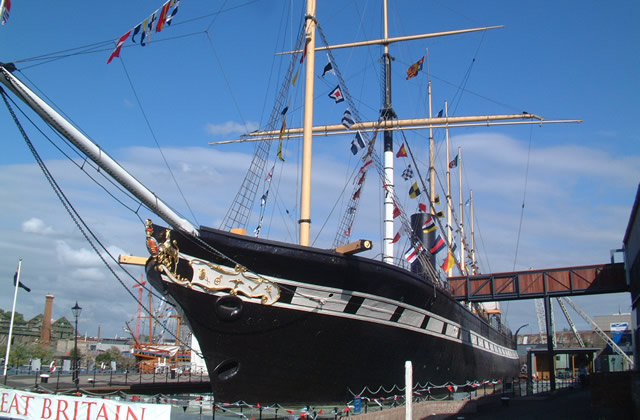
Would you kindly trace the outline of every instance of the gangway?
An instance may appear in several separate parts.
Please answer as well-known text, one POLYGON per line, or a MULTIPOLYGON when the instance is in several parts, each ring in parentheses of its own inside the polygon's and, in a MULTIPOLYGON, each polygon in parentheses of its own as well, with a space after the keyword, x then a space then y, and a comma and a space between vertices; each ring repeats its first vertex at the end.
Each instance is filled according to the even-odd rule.
POLYGON ((453 298, 461 301, 482 302, 568 296, 609 293, 628 292, 629 288, 627 284, 624 263, 605 264, 535 270, 448 277, 449 291, 453 298))

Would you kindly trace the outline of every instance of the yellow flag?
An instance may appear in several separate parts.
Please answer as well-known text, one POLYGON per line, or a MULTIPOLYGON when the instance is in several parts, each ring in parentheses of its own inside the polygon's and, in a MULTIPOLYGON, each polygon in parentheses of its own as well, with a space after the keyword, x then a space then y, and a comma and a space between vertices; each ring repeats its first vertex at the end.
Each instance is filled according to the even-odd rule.
POLYGON ((448 251, 448 254, 444 262, 441 267, 443 271, 448 272, 455 264, 455 259, 452 253, 448 251))
POLYGON ((279 133, 279 139, 282 140, 283 135, 286 130, 286 120, 283 120, 283 121, 280 132, 279 133))
POLYGON ((282 155, 282 140, 280 140, 279 146, 278 148, 277 157, 283 162, 285 161, 282 155))

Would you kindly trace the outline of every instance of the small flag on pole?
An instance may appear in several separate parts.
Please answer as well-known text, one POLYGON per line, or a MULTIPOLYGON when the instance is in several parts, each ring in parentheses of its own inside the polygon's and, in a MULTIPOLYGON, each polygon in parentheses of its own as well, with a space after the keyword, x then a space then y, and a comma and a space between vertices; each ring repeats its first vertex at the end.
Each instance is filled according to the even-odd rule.
POLYGON ((355 122, 349 109, 346 109, 344 113, 342 119, 342 124, 348 129, 350 129, 355 122))
POLYGON ((415 247, 410 248, 404 255, 405 259, 410 263, 413 263, 417 258, 419 254, 422 249, 422 246, 423 245, 419 244, 415 247))
POLYGON ((406 169, 402 172, 402 178, 406 181, 412 178, 414 174, 413 171, 412 167, 411 169, 411 164, 409 164, 406 169))
POLYGON ((279 145, 277 153, 277 157, 283 162, 285 161, 282 154, 282 139, 280 139, 279 145))
POLYGON ((367 171, 369 167, 373 164, 373 160, 371 159, 368 160, 368 161, 364 163, 362 167, 360 168, 359 173, 363 173, 367 171))
POLYGON ((447 256, 444 261, 441 267, 443 271, 448 272, 455 264, 455 259, 451 252, 448 252, 447 256))
POLYGON ((406 148, 404 143, 403 143, 398 151, 396 155, 397 158, 403 157, 407 157, 408 156, 407 153, 406 148))
POLYGON ((426 204, 422 203, 419 203, 418 206, 420 212, 425 212, 427 211, 427 207, 426 204))
POLYGON ((361 149, 365 147, 364 139, 362 137, 359 131, 358 131, 352 141, 351 146, 351 153, 355 155, 361 149))
POLYGON ((331 63, 330 60, 325 66, 323 70, 322 78, 323 77, 328 73, 332 73, 335 74, 331 63))
POLYGON ((300 60, 300 64, 302 64, 303 63, 305 58, 306 58, 308 47, 309 41, 310 43, 310 38, 307 38, 305 44, 302 56, 300 60))
MULTIPOLYGON (((18 287, 22 288, 28 292, 29 292, 32 290, 28 287, 23 283, 19 281, 18 287)), ((14 286, 16 285, 18 273, 16 270, 16 272, 14 275, 14 286)))
POLYGON ((334 99, 336 103, 339 103, 344 101, 344 97, 343 96, 339 85, 338 85, 330 92, 328 96, 333 99, 334 99))
POLYGON ((161 32, 166 22, 168 14, 170 8, 171 0, 169 0, 162 6, 161 10, 157 25, 156 26, 156 32, 161 32))
POLYGON ((428 233, 435 230, 436 229, 436 225, 434 220, 432 216, 428 216, 430 217, 423 223, 422 228, 424 233, 428 233))
POLYGON ((118 41, 116 47, 112 53, 111 54, 107 62, 108 65, 111 62, 114 57, 119 57, 120 52, 121 48, 124 43, 128 38, 132 31, 133 30, 129 30, 126 34, 122 35, 118 41))
POLYGON ((415 198, 421 194, 418 183, 416 181, 411 187, 409 191, 409 194, 410 198, 415 198))
POLYGON ((435 242, 434 243, 429 250, 431 254, 436 254, 440 251, 445 248, 446 244, 445 242, 440 235, 438 235, 435 242))
POLYGON ((173 18, 174 18, 178 11, 179 3, 180 5, 180 0, 172 0, 171 2, 171 6, 169 7, 173 7, 173 10, 172 10, 170 15, 168 16, 166 20, 166 24, 170 26, 173 18))
POLYGON ((436 195, 434 199, 434 203, 435 205, 439 205, 441 204, 439 195, 436 195))
POLYGON ((393 217, 394 219, 401 215, 402 212, 401 211, 394 202, 393 217))
POLYGON ((0 7, 0 20, 2 25, 5 25, 9 18, 11 6, 11 0, 4 0, 2 3, 2 7, 0 7))
POLYGON ((396 232, 396 234, 391 242, 393 244, 398 242, 401 237, 401 235, 399 231, 397 234, 396 232))
POLYGON ((457 154, 456 156, 453 160, 449 162, 449 168, 454 168, 458 166, 458 160, 459 156, 457 154))
POLYGON ((422 70, 425 56, 424 58, 424 55, 420 60, 410 66, 407 70, 407 75, 406 80, 410 79, 416 76, 420 70, 422 70))

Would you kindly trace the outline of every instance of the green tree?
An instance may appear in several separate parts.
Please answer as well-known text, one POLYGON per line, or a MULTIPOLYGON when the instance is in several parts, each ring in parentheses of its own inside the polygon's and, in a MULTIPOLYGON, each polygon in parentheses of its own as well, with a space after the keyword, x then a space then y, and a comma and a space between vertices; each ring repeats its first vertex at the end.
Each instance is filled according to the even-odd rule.
POLYGON ((27 344, 21 343, 14 343, 11 347, 9 357, 9 365, 16 366, 20 366, 27 363, 31 358, 31 350, 27 344))
POLYGON ((116 346, 112 346, 111 348, 100 354, 96 356, 95 360, 97 364, 103 363, 108 363, 115 360, 118 365, 122 362, 123 358, 121 353, 116 346))
POLYGON ((43 347, 39 345, 29 345, 32 358, 37 358, 41 359, 42 363, 47 363, 51 362, 54 358, 54 353, 51 348, 47 347, 43 347))
MULTIPOLYGON (((71 361, 72 367, 75 356, 75 349, 73 348, 72 347, 69 353, 69 357, 71 361)), ((81 349, 78 349, 77 358, 78 356, 78 362, 80 365, 81 359, 82 361, 83 355, 81 349)))
MULTIPOLYGON (((10 321, 11 319, 11 311, 5 311, 1 309, 0 310, 0 319, 3 320, 10 321)), ((22 314, 17 312, 16 312, 14 316, 14 322, 24 322, 24 318, 22 314)))

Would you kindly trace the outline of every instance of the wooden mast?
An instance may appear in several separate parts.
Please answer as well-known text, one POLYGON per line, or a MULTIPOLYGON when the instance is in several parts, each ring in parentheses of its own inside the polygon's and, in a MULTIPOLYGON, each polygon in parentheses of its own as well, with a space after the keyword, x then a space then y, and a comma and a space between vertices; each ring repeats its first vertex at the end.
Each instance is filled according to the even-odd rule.
POLYGON ((460 224, 460 269, 462 274, 466 276, 467 272, 466 267, 464 262, 465 260, 465 250, 464 227, 464 204, 463 200, 462 179, 462 164, 461 147, 458 147, 458 158, 459 180, 459 202, 460 224))
POLYGON ((474 211, 473 192, 474 191, 470 190, 471 224, 471 251, 470 249, 472 263, 471 270, 471 275, 477 275, 476 254, 475 248, 474 225, 474 211))
POLYGON ((314 79, 315 55, 315 39, 316 19, 315 15, 316 5, 316 0, 307 0, 307 5, 305 45, 303 55, 306 51, 305 104, 303 130, 303 151, 300 208, 300 216, 299 223, 300 227, 299 240, 300 245, 309 246, 310 228, 311 221, 310 216, 311 186, 312 150, 313 133, 312 135, 313 119, 314 79))
MULTIPOLYGON (((451 170, 450 161, 451 163, 450 152, 449 129, 447 125, 445 130, 446 138, 446 158, 447 166, 446 170, 447 186, 447 193, 446 197, 447 207, 447 245, 450 249, 453 242, 452 223, 452 208, 451 185, 451 170)), ((448 117, 448 103, 449 102, 445 101, 445 117, 449 118, 448 117)), ((447 277, 450 277, 452 274, 452 268, 448 268, 450 269, 446 272, 447 277)))

